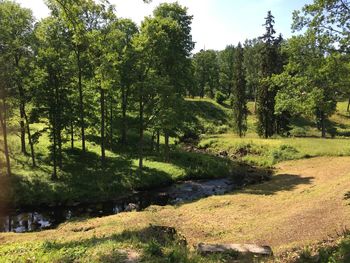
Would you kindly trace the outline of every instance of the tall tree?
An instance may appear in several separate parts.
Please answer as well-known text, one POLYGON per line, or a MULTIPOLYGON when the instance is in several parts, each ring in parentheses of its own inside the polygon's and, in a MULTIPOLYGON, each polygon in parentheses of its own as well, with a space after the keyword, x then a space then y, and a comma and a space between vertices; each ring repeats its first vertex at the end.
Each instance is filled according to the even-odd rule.
POLYGON ((276 111, 278 115, 285 110, 295 115, 303 115, 314 116, 320 130, 322 137, 326 137, 327 127, 327 119, 335 112, 337 95, 343 90, 346 84, 343 80, 348 71, 346 63, 342 62, 342 55, 336 52, 326 54, 320 46, 311 30, 304 35, 290 38, 284 48, 289 57, 288 62, 283 73, 272 78, 273 82, 280 87, 276 97, 276 111))
POLYGON ((29 65, 32 56, 30 48, 32 37, 34 19, 30 9, 23 8, 18 4, 12 1, 2 0, 0 3, 0 20, 2 52, 7 53, 8 62, 13 64, 12 70, 13 85, 16 85, 16 94, 14 94, 19 106, 19 110, 20 116, 19 120, 20 126, 21 152, 26 154, 26 131, 28 134, 28 138, 31 149, 31 153, 33 166, 35 166, 34 152, 26 110, 26 105, 29 99, 28 88, 23 81, 28 75, 27 69, 29 65))
POLYGON ((276 125, 276 120, 274 112, 276 91, 272 85, 270 79, 272 75, 281 72, 282 68, 280 61, 280 45, 282 41, 282 37, 280 36, 276 39, 274 25, 275 24, 274 17, 269 10, 264 25, 266 30, 265 34, 261 38, 263 45, 261 51, 261 63, 260 78, 257 96, 257 105, 258 125, 257 130, 259 135, 267 138, 272 136, 275 132, 276 125))
POLYGON ((7 101, 12 91, 13 84, 12 81, 11 74, 14 70, 10 68, 14 65, 8 63, 8 54, 5 52, 3 52, 5 47, 4 43, 1 40, 4 38, 0 38, 0 104, 0 119, 1 131, 3 138, 3 145, 4 153, 6 164, 6 172, 9 177, 11 174, 11 168, 9 152, 8 141, 8 131, 7 127, 8 115, 9 110, 8 109, 9 105, 7 101))
POLYGON ((118 44, 119 43, 118 47, 119 59, 119 83, 121 91, 121 104, 122 114, 121 137, 121 142, 126 145, 127 141, 128 121, 127 111, 128 111, 131 98, 130 98, 133 92, 133 85, 137 80, 137 75, 136 68, 137 58, 135 50, 133 45, 132 45, 134 37, 138 34, 138 29, 135 23, 128 19, 119 19, 116 25, 120 33, 118 44))
POLYGON ((36 29, 36 36, 38 45, 36 49, 37 67, 35 72, 37 84, 35 99, 35 106, 34 110, 38 115, 47 119, 51 144, 50 149, 53 167, 52 180, 58 179, 58 168, 62 168, 62 132, 64 128, 69 125, 69 108, 65 106, 70 104, 68 100, 71 90, 72 70, 71 65, 72 65, 69 53, 70 47, 68 39, 68 33, 61 21, 54 17, 48 17, 40 22, 36 29))
POLYGON ((165 139, 165 154, 166 160, 168 160, 169 144, 169 137, 176 126, 177 121, 171 117, 179 116, 177 113, 179 110, 174 100, 181 100, 186 91, 186 81, 188 78, 182 78, 191 70, 185 70, 191 66, 189 57, 194 45, 190 33, 190 26, 192 17, 187 15, 187 9, 182 7, 178 3, 172 4, 161 4, 154 12, 154 17, 150 18, 146 18, 141 27, 140 33, 136 38, 134 44, 139 55, 138 67, 140 72, 137 92, 139 107, 139 127, 140 131, 139 154, 139 170, 142 171, 143 163, 143 157, 144 131, 151 125, 157 124, 163 131, 165 139))
POLYGON ((230 45, 227 45, 225 49, 219 52, 218 58, 220 70, 219 75, 219 79, 221 90, 226 96, 228 99, 233 91, 234 73, 234 62, 235 50, 234 46, 230 45))
POLYGON ((86 79, 89 70, 87 56, 89 44, 88 37, 88 33, 95 28, 99 21, 96 18, 99 7, 93 0, 48 0, 47 3, 52 13, 52 15, 63 21, 65 25, 71 33, 69 37, 73 51, 74 51, 77 78, 78 98, 81 134, 82 148, 84 153, 86 150, 86 144, 85 131, 86 125, 85 114, 84 89, 84 76, 86 79))
POLYGON ((234 73, 233 90, 232 99, 233 113, 234 119, 233 117, 235 129, 240 137, 244 136, 247 129, 247 115, 248 113, 246 97, 246 83, 243 64, 244 58, 244 52, 241 43, 239 43, 235 51, 234 68, 233 66, 234 73))
POLYGON ((261 57, 262 41, 258 39, 253 39, 251 40, 246 40, 244 44, 244 65, 246 80, 247 95, 249 99, 253 99, 255 103, 254 104, 254 111, 256 111, 257 89, 258 91, 259 84, 261 65, 261 57))
POLYGON ((193 56, 193 60, 195 73, 194 73, 198 87, 199 95, 202 99, 207 93, 213 99, 215 95, 215 92, 219 85, 219 66, 217 52, 213 50, 202 50, 193 56))
MULTIPOLYGON (((292 28, 297 31, 300 31, 306 29, 312 31, 319 43, 319 47, 325 51, 330 53, 336 51, 350 56, 350 0, 315 0, 311 3, 305 5, 301 10, 293 12, 293 24, 292 28)), ((348 96, 348 111, 350 107, 350 92, 345 92, 348 96)))

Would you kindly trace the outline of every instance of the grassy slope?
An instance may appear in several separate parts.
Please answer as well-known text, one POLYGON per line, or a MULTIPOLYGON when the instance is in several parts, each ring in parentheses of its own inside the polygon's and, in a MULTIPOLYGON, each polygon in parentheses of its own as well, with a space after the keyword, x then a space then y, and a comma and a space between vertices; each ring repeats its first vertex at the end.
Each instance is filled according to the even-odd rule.
MULTIPOLYGON (((283 163, 277 166, 278 171, 271 181, 226 195, 209 197, 190 203, 174 207, 152 207, 143 212, 124 213, 114 216, 85 220, 63 224, 56 230, 45 231, 38 233, 16 234, 12 233, 0 234, 0 261, 38 258, 70 261, 79 260, 97 262, 113 256, 121 249, 133 249, 147 256, 150 262, 165 262, 156 257, 149 254, 151 239, 145 238, 145 231, 150 223, 162 225, 174 226, 188 239, 189 246, 202 242, 235 242, 239 243, 250 242, 261 244, 270 244, 277 255, 292 247, 303 246, 314 243, 340 231, 345 227, 350 225, 350 207, 344 199, 344 194, 350 187, 350 157, 321 157, 307 160, 291 161, 283 163)), ((204 260, 196 255, 187 253, 194 260, 186 262, 219 262, 204 260)), ((163 245, 163 250, 166 255, 175 249, 173 243, 172 248, 163 245)))
MULTIPOLYGON (((339 102, 337 112, 329 119, 338 130, 338 136, 334 139, 330 139, 314 138, 314 136, 319 136, 319 132, 316 128, 312 121, 300 118, 293 120, 291 133, 302 130, 305 137, 296 137, 286 138, 278 137, 270 139, 265 139, 257 137, 255 131, 256 115, 250 114, 248 118, 248 131, 246 137, 240 138, 233 133, 229 133, 218 135, 207 135, 202 137, 198 147, 204 148, 216 153, 226 151, 230 156, 251 164, 270 167, 279 162, 286 160, 290 160, 318 156, 345 156, 350 155, 350 145, 347 138, 342 136, 350 132, 350 116, 346 109, 347 104, 344 102, 339 102)), ((253 113, 253 104, 249 102, 249 110, 253 113)))
MULTIPOLYGON (((108 159, 103 171, 100 165, 100 147, 97 142, 98 138, 88 137, 87 147, 88 153, 82 158, 80 141, 76 141, 74 150, 70 150, 69 137, 65 138, 69 141, 63 146, 64 154, 63 169, 59 176, 59 180, 54 183, 51 179, 52 167, 48 158, 49 154, 49 141, 48 134, 44 133, 35 146, 38 168, 31 168, 30 157, 20 153, 19 135, 17 130, 19 121, 15 119, 10 123, 11 130, 9 140, 13 176, 11 180, 0 176, 0 204, 15 202, 16 206, 21 205, 60 203, 84 202, 113 199, 117 198, 133 189, 139 189, 150 188, 165 185, 175 181, 187 178, 220 177, 229 176, 231 168, 236 166, 236 163, 205 154, 186 153, 177 148, 172 154, 170 163, 166 163, 160 154, 159 156, 149 150, 150 134, 146 134, 147 143, 145 152, 144 171, 141 177, 137 172, 138 163, 137 154, 137 134, 132 120, 130 120, 131 134, 128 147, 117 144, 107 150, 106 155, 108 159)), ((228 116, 227 109, 210 100, 188 100, 187 105, 191 110, 191 115, 186 124, 192 129, 202 132, 217 132, 219 127, 227 129, 228 116)), ((36 123, 31 126, 33 132, 44 129, 44 124, 36 123)))

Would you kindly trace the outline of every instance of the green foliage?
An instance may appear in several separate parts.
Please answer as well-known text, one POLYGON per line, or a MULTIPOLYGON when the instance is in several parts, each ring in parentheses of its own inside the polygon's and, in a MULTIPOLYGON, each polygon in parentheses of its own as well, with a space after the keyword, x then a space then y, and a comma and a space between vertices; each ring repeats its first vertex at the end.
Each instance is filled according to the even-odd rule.
POLYGON ((223 92, 228 99, 233 91, 233 87, 234 69, 233 70, 234 63, 235 47, 232 45, 228 45, 225 49, 219 52, 218 57, 220 71, 219 74, 219 81, 221 92, 223 92))
POLYGON ((272 158, 272 161, 274 164, 279 162, 287 160, 291 160, 295 159, 299 152, 298 151, 298 150, 293 147, 289 145, 280 145, 278 149, 272 150, 271 154, 272 158))
POLYGON ((219 104, 223 104, 223 103, 226 99, 226 97, 221 91, 217 91, 215 94, 215 101, 219 104))
POLYGON ((265 19, 265 24, 266 32, 261 38, 263 42, 260 52, 261 58, 261 67, 259 85, 257 92, 257 110, 258 122, 257 131, 259 136, 267 138, 272 136, 278 131, 277 127, 279 126, 278 121, 275 116, 275 98, 277 91, 276 86, 274 86, 271 80, 272 75, 282 72, 283 60, 280 50, 280 46, 283 40, 281 34, 277 39, 275 36, 274 23, 275 25, 274 17, 269 10, 267 16, 265 19))
POLYGON ((235 54, 234 68, 233 90, 231 100, 231 104, 233 108, 233 121, 235 130, 240 137, 244 136, 247 130, 247 115, 248 113, 246 95, 246 85, 245 74, 243 65, 244 59, 243 49, 240 43, 239 43, 236 49, 235 54))
POLYGON ((213 99, 215 95, 216 90, 219 85, 219 65, 217 52, 213 50, 201 50, 200 52, 196 53, 193 57, 194 76, 197 88, 197 92, 190 95, 196 96, 200 96, 202 99, 206 95, 213 99))

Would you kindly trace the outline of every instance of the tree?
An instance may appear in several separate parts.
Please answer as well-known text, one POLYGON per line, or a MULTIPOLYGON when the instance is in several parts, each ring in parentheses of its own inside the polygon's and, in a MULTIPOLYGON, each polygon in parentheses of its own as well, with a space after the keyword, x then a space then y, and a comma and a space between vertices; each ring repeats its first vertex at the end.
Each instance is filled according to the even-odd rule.
POLYGON ((120 32, 118 44, 119 43, 118 47, 119 59, 119 83, 121 91, 121 102, 122 114, 121 137, 121 142, 126 145, 127 139, 128 123, 127 112, 129 107, 130 97, 133 91, 133 85, 137 80, 137 73, 135 69, 136 68, 137 58, 135 50, 133 45, 132 45, 134 37, 138 34, 138 29, 135 23, 130 20, 126 19, 119 19, 116 26, 120 32))
POLYGON ((336 52, 326 54, 320 46, 313 31, 308 31, 304 36, 291 37, 284 48, 288 56, 288 62, 283 73, 273 77, 273 81, 279 88, 276 98, 276 108, 277 115, 286 110, 296 116, 303 115, 315 116, 316 122, 321 132, 322 137, 326 137, 327 127, 327 119, 336 111, 336 100, 337 96, 347 83, 342 82, 348 71, 346 63, 342 62, 342 55, 336 52))
MULTIPOLYGON (((312 31, 320 46, 325 52, 332 52, 337 51, 348 56, 350 55, 350 0, 314 0, 313 3, 305 5, 302 9, 293 13, 293 24, 292 28, 296 31, 300 31, 304 29, 312 31)), ((350 107, 350 92, 346 91, 344 92, 348 97, 348 112, 350 107)))
POLYGON ((183 98, 182 96, 186 94, 186 87, 191 84, 189 76, 191 72, 191 62, 189 58, 194 47, 194 43, 192 40, 191 29, 191 25, 193 17, 187 14, 187 8, 181 6, 177 3, 168 4, 164 3, 158 6, 154 11, 154 17, 168 22, 164 28, 168 35, 169 43, 165 53, 161 53, 160 61, 158 71, 168 82, 161 91, 160 95, 161 106, 159 112, 158 121, 163 130, 165 139, 165 160, 169 162, 169 137, 174 136, 181 122, 182 117, 181 106, 183 98))
POLYGON ((274 23, 275 25, 274 17, 269 10, 264 25, 266 30, 265 34, 260 38, 263 42, 261 53, 261 65, 259 86, 257 94, 257 105, 258 125, 257 130, 259 135, 267 138, 272 136, 276 130, 276 120, 274 112, 275 102, 275 97, 277 92, 271 84, 271 78, 273 74, 281 73, 283 64, 281 63, 280 50, 282 39, 280 35, 277 39, 275 36, 274 23))
POLYGON ((94 6, 91 6, 91 10, 94 14, 93 16, 94 22, 91 23, 91 27, 87 35, 90 43, 88 51, 89 56, 93 73, 92 76, 92 83, 98 91, 99 95, 100 121, 100 134, 101 156, 101 162, 103 168, 105 164, 106 136, 106 108, 107 110, 106 101, 106 94, 112 91, 112 87, 116 81, 114 76, 118 77, 118 66, 119 64, 118 49, 119 32, 116 27, 117 20, 114 14, 113 6, 107 8, 103 5, 98 5, 94 6))
POLYGON ((140 138, 139 145, 139 169, 142 173, 143 163, 143 157, 144 131, 148 128, 153 125, 163 130, 165 141, 165 159, 168 160, 169 146, 169 137, 177 125, 179 119, 174 117, 179 115, 179 111, 178 104, 174 101, 181 101, 186 91, 187 77, 184 76, 191 70, 185 69, 191 66, 189 58, 190 53, 193 47, 193 43, 190 33, 190 23, 192 18, 186 14, 187 10, 176 3, 173 4, 161 4, 154 12, 154 17, 146 18, 141 27, 139 35, 135 38, 134 43, 135 49, 139 57, 137 65, 139 74, 136 93, 138 98, 139 110, 139 134, 140 138))
POLYGON ((246 97, 246 83, 243 64, 244 58, 244 52, 241 43, 239 43, 235 51, 235 56, 233 69, 234 73, 233 89, 232 98, 233 114, 234 126, 236 131, 240 137, 244 136, 247 129, 247 115, 248 113, 246 97))
POLYGON ((333 50, 350 54, 350 0, 314 0, 313 3, 304 6, 301 11, 295 11, 293 14, 293 29, 298 31, 306 28, 314 31, 316 39, 326 38, 334 44, 321 47, 328 50, 328 51, 333 50))
POLYGON ((36 47, 37 68, 35 72, 37 85, 35 97, 35 108, 36 114, 47 119, 51 144, 50 149, 53 166, 52 180, 58 179, 58 168, 62 168, 62 132, 64 128, 69 125, 69 120, 68 115, 70 115, 69 108, 65 106, 70 104, 68 100, 72 89, 71 83, 72 77, 71 73, 72 71, 69 51, 70 47, 67 34, 69 34, 60 20, 54 17, 48 17, 40 22, 36 29, 35 33, 38 45, 36 47))
POLYGON ((89 70, 87 57, 87 53, 89 45, 87 33, 93 29, 97 25, 99 21, 94 18, 98 11, 99 7, 93 0, 48 0, 47 2, 48 6, 52 12, 52 15, 63 21, 70 33, 68 36, 70 41, 71 46, 74 52, 77 77, 77 86, 79 95, 78 99, 80 120, 81 136, 83 154, 86 150, 85 128, 86 124, 85 117, 84 92, 84 79, 89 70))
POLYGON ((8 98, 11 92, 12 82, 11 74, 14 70, 10 68, 14 65, 6 62, 8 61, 7 53, 3 52, 5 46, 3 42, 1 42, 2 37, 0 40, 0 96, 1 103, 0 108, 0 123, 2 132, 3 140, 3 144, 4 154, 6 162, 6 170, 7 176, 11 176, 11 168, 9 152, 8 141, 7 135, 8 135, 7 123, 8 119, 8 98))
POLYGON ((202 50, 193 56, 193 60, 195 73, 194 73, 199 92, 199 95, 202 99, 207 93, 210 98, 214 98, 216 89, 219 87, 219 66, 217 52, 213 50, 202 50))
POLYGON ((23 8, 18 4, 7 0, 2 0, 0 3, 0 14, 1 42, 2 52, 7 55, 8 63, 12 63, 14 67, 10 67, 13 82, 10 84, 16 86, 16 93, 14 95, 19 106, 20 120, 20 128, 21 150, 22 153, 26 154, 26 132, 28 135, 28 139, 31 149, 32 164, 35 166, 34 150, 30 130, 26 109, 26 105, 30 98, 28 91, 28 86, 25 85, 24 81, 29 75, 28 69, 32 57, 30 45, 31 45, 34 18, 33 18, 31 10, 23 8))
POLYGON ((219 74, 219 81, 221 89, 221 91, 225 94, 227 98, 229 98, 233 90, 234 74, 234 62, 235 50, 234 46, 230 45, 223 50, 219 52, 218 58, 220 71, 219 74))
POLYGON ((261 56, 260 52, 262 48, 262 41, 258 39, 254 39, 252 40, 246 40, 244 44, 244 65, 246 80, 247 97, 254 100, 254 111, 256 111, 257 92, 259 84, 261 65, 261 56))

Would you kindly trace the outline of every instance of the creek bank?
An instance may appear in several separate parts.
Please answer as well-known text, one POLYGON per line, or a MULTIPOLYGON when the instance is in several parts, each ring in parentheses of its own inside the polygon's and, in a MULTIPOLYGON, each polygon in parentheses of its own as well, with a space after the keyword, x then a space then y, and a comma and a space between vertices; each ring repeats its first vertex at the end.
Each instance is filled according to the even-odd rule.
POLYGON ((89 218, 106 216, 120 213, 121 212, 140 211, 152 205, 164 206, 169 204, 174 205, 183 203, 214 195, 221 195, 238 188, 229 178, 220 179, 191 181, 186 181, 164 188, 156 190, 136 192, 129 196, 113 201, 89 204, 75 202, 72 206, 50 206, 42 207, 42 206, 26 208, 12 211, 2 212, 0 215, 0 232, 17 232, 19 233, 33 231, 38 231, 53 228, 66 221, 81 218, 89 218))

